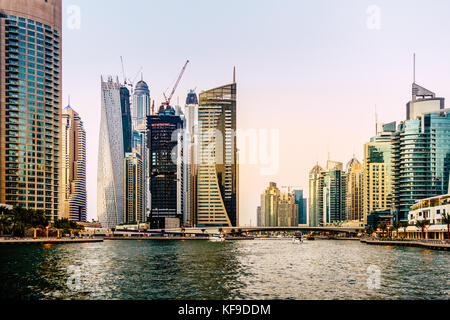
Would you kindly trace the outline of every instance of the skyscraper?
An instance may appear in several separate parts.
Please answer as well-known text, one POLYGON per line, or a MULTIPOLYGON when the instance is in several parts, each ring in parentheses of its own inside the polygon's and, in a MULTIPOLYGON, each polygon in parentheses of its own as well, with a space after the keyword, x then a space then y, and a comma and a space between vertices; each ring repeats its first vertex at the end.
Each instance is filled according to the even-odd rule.
POLYGON ((325 170, 317 164, 309 173, 309 225, 312 227, 316 227, 320 226, 323 222, 323 179, 325 172, 325 170))
POLYGON ((62 157, 61 165, 62 169, 61 176, 61 208, 60 217, 67 218, 74 221, 83 222, 87 222, 87 202, 86 179, 86 134, 79 114, 72 109, 69 104, 63 111, 62 120, 62 157))
POLYGON ((97 178, 97 212, 99 220, 103 228, 111 228, 123 223, 124 213, 124 182, 123 163, 124 153, 121 104, 120 95, 120 84, 109 77, 107 81, 101 80, 101 118, 99 140, 98 167, 97 178))
POLYGON ((377 135, 364 145, 364 161, 363 198, 363 221, 367 224, 367 218, 373 211, 385 211, 391 209, 393 194, 393 152, 392 137, 397 123, 393 122, 394 123, 382 124, 377 123, 377 135))
POLYGON ((133 147, 139 154, 141 158, 142 162, 142 172, 143 190, 144 212, 144 220, 139 220, 145 223, 150 215, 150 205, 151 207, 150 198, 150 178, 149 171, 150 161, 147 135, 148 137, 147 126, 145 125, 139 125, 133 133, 133 147))
POLYGON ((147 118, 150 114, 150 108, 151 110, 150 101, 150 93, 149 88, 146 82, 141 79, 136 85, 133 95, 133 115, 132 126, 133 130, 142 125, 146 125, 147 118))
POLYGON ((187 196, 186 203, 186 211, 187 217, 186 221, 187 225, 193 226, 197 225, 197 175, 198 153, 198 101, 197 96, 194 90, 190 90, 187 96, 185 108, 186 124, 185 123, 186 131, 185 139, 186 147, 186 161, 187 167, 186 192, 187 196))
POLYGON ((164 228, 166 218, 178 218, 180 225, 183 221, 183 214, 181 201, 183 201, 183 195, 181 194, 183 181, 181 172, 183 164, 180 155, 180 149, 184 146, 180 139, 182 135, 183 121, 180 116, 176 116, 174 108, 167 106, 162 106, 157 115, 152 115, 148 117, 148 143, 150 155, 149 164, 151 201, 150 222, 153 227, 158 228, 164 228))
POLYGON ((303 225, 307 225, 308 223, 307 208, 307 199, 303 197, 305 196, 303 194, 303 190, 294 190, 295 203, 298 205, 298 224, 303 225))
POLYGON ((45 210, 48 216, 53 219, 58 217, 60 196, 61 128, 61 46, 62 7, 61 0, 0 0, 0 123, 0 203, 28 208, 45 210))
POLYGON ((269 186, 261 196, 261 204, 258 208, 257 216, 258 226, 277 227, 296 227, 299 223, 298 221, 299 207, 296 202, 295 195, 289 192, 287 193, 281 193, 275 182, 270 182, 269 186))
POLYGON ((447 194, 449 185, 450 161, 450 116, 448 109, 444 109, 444 98, 436 98, 434 93, 413 83, 413 98, 407 105, 408 120, 401 122, 392 138, 393 150, 394 209, 397 215, 397 220, 408 221, 408 213, 412 205, 418 200, 432 197, 447 194))
POLYGON ((143 163, 140 154, 136 151, 131 153, 127 153, 124 159, 124 212, 125 210, 124 222, 127 224, 141 223, 145 221, 145 205, 143 173, 143 163))
POLYGON ((122 113, 122 130, 123 136, 124 154, 132 152, 132 119, 130 107, 130 94, 129 90, 125 86, 121 86, 120 89, 121 115, 122 113))
POLYGON ((238 175, 236 139, 236 83, 233 78, 233 83, 203 92, 199 96, 200 100, 198 114, 199 128, 199 157, 197 187, 197 225, 202 226, 239 226, 238 201, 238 175))
POLYGON ((298 227, 298 206, 295 202, 295 198, 294 194, 290 193, 281 193, 278 202, 278 219, 277 226, 282 227, 298 227))
POLYGON ((280 191, 277 187, 276 183, 272 182, 269 185, 269 186, 261 197, 261 204, 262 214, 264 218, 264 226, 269 227, 273 227, 278 226, 278 212, 279 212, 278 208, 280 195, 280 191))
POLYGON ((343 170, 343 163, 328 160, 326 170, 323 179, 323 223, 324 225, 345 220, 345 180, 345 174, 343 170))
POLYGON ((345 219, 351 221, 361 221, 363 217, 363 166, 354 156, 347 164, 346 169, 346 189, 345 212, 345 219))

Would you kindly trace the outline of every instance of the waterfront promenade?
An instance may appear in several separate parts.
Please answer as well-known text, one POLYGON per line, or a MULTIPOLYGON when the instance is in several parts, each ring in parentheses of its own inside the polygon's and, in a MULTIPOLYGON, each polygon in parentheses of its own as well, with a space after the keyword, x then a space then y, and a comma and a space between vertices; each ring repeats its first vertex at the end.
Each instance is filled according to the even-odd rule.
POLYGON ((448 242, 436 240, 421 241, 421 240, 414 241, 402 240, 385 240, 365 239, 361 239, 360 242, 370 245, 394 246, 396 246, 420 247, 430 249, 437 250, 450 251, 450 243, 448 242))
POLYGON ((25 238, 21 239, 0 239, 0 245, 18 245, 22 244, 26 245, 31 244, 55 244, 78 243, 95 243, 105 241, 101 238, 96 239, 82 238, 77 238, 73 239, 69 238, 39 238, 35 239, 31 238, 25 238))

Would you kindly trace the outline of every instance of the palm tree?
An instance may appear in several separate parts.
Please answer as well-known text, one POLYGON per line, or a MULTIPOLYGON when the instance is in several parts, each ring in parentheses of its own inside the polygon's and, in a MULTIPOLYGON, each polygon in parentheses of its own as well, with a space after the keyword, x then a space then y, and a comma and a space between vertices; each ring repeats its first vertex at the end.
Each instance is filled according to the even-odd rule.
POLYGON ((387 225, 384 221, 382 224, 381 222, 378 226, 378 228, 382 230, 382 232, 383 238, 385 234, 387 229, 387 225))
POLYGON ((429 225, 430 221, 428 220, 417 220, 415 226, 420 229, 421 229, 422 233, 422 238, 425 239, 425 226, 429 225))
POLYGON ((443 213, 442 218, 442 223, 446 224, 447 226, 448 236, 448 240, 450 240, 450 214, 448 213, 443 213))
POLYGON ((395 231, 396 231, 396 236, 398 239, 398 231, 401 227, 401 223, 399 221, 395 221, 393 225, 392 226, 392 230, 395 231))

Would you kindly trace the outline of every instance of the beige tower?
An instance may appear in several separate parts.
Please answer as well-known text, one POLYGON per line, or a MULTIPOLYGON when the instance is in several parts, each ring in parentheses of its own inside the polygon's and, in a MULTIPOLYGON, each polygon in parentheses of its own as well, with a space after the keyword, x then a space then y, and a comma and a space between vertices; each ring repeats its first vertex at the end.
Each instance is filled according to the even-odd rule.
POLYGON ((60 217, 67 218, 74 221, 86 222, 87 216, 86 167, 86 133, 78 113, 69 106, 63 110, 62 121, 62 142, 61 147, 62 151, 61 160, 61 206, 60 217))
POLYGON ((363 219, 363 166, 356 158, 352 158, 347 165, 346 170, 346 203, 345 207, 346 213, 346 220, 351 221, 359 221, 363 219))
POLYGON ((0 0, 0 203, 41 210, 45 210, 51 220, 59 216, 59 201, 61 196, 60 179, 61 145, 61 91, 62 87, 61 52, 62 0, 0 0))

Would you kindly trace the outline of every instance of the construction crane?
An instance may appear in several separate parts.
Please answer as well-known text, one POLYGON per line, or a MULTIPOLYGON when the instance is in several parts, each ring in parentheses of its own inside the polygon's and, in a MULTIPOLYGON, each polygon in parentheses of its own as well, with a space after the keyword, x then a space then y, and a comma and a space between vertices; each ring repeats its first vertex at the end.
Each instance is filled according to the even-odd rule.
POLYGON ((302 188, 302 186, 281 186, 281 188, 288 189, 288 193, 290 194, 292 189, 298 188, 302 188))
POLYGON ((187 60, 179 75, 179 76, 172 90, 172 91, 168 98, 164 92, 163 94, 165 101, 163 104, 163 105, 170 106, 171 99, 172 99, 179 84, 188 65, 190 61, 188 60, 187 60))
POLYGON ((123 58, 124 57, 120 56, 121 61, 123 78, 124 84, 125 86, 129 86, 131 89, 131 94, 133 94, 133 92, 134 84, 137 78, 142 71, 143 69, 142 65, 134 78, 132 79, 134 80, 127 79, 126 76, 124 65, 123 58))

